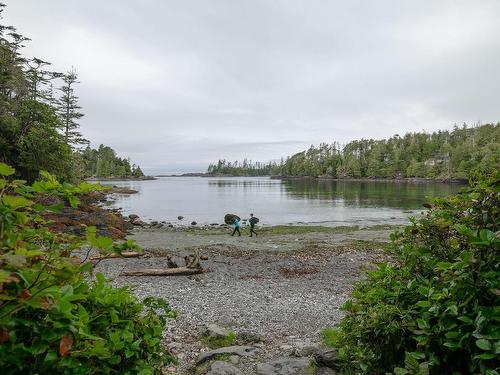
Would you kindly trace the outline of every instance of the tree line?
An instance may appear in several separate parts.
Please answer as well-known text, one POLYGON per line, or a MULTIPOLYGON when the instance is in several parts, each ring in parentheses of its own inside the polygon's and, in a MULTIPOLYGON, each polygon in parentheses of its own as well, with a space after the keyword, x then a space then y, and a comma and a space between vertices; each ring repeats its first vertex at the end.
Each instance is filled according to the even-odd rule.
POLYGON ((467 178, 474 173, 498 169, 500 156, 500 123, 471 126, 456 126, 450 131, 439 131, 431 133, 422 132, 408 133, 403 136, 397 134, 390 138, 381 140, 365 139, 351 141, 343 146, 337 142, 320 144, 286 158, 279 163, 255 163, 252 168, 244 168, 241 162, 228 163, 223 160, 209 166, 208 172, 236 175, 265 175, 329 177, 336 178, 421 178, 444 179, 467 178))
MULTIPOLYGON (((39 58, 27 58, 22 54, 22 50, 30 39, 18 33, 15 27, 0 24, 0 160, 16 168, 16 177, 31 181, 35 180, 41 170, 47 171, 64 181, 77 181, 90 175, 86 172, 93 169, 93 159, 88 157, 91 153, 88 148, 82 151, 81 147, 90 144, 81 134, 79 121, 83 116, 75 89, 79 81, 74 68, 64 74, 50 70, 50 63, 39 58)), ((132 174, 142 174, 139 167, 127 169, 122 160, 109 162, 100 161, 100 177, 115 176, 117 171, 132 174)), ((6 4, 0 3, 0 20, 6 4)))
POLYGON ((113 149, 107 146, 101 144, 96 150, 89 147, 85 148, 80 154, 83 162, 84 168, 83 173, 84 177, 96 177, 100 178, 113 177, 143 177, 144 174, 139 166, 131 163, 129 158, 122 158, 118 157, 113 149))
POLYGON ((279 164, 275 162, 261 163, 263 162, 254 162, 245 158, 242 162, 238 161, 231 162, 221 158, 217 163, 210 164, 207 170, 207 174, 214 176, 220 175, 243 176, 263 176, 273 174, 279 168, 279 164))

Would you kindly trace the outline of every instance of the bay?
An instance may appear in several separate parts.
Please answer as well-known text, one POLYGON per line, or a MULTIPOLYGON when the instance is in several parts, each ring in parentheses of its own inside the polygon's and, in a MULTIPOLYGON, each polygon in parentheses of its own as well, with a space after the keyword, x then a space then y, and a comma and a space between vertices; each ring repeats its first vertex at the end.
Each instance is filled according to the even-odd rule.
POLYGON ((409 216, 415 216, 424 210, 422 204, 428 201, 428 197, 443 197, 458 191, 462 186, 454 184, 368 181, 296 180, 289 181, 275 180, 268 177, 244 177, 222 178, 187 177, 166 177, 147 181, 100 181, 104 184, 120 186, 138 190, 138 194, 128 195, 117 195, 111 205, 115 208, 122 207, 124 216, 133 213, 144 219, 179 223, 177 216, 185 217, 180 223, 188 224, 193 220, 199 224, 222 223, 225 213, 233 213, 247 219, 250 213, 254 213, 263 225, 294 224, 302 224, 336 226, 358 225, 362 227, 384 224, 397 225, 406 223, 409 216))

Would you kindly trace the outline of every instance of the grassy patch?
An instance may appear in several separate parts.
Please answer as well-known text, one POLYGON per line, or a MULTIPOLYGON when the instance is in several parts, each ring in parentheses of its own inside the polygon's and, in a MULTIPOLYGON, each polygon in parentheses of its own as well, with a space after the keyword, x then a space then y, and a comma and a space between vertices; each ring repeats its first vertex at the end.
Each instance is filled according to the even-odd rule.
POLYGON ((323 226, 301 225, 278 225, 276 226, 259 228, 258 232, 267 235, 289 235, 293 234, 320 233, 345 233, 359 230, 359 226, 353 226, 331 227, 323 226))
MULTIPOLYGON (((397 226, 385 225, 377 225, 361 228, 355 225, 351 226, 343 226, 333 227, 318 225, 278 225, 274 226, 257 227, 257 232, 261 235, 265 236, 276 235, 299 235, 311 233, 329 233, 333 234, 348 233, 363 230, 394 230, 400 227, 397 226)), ((230 234, 234 228, 230 227, 201 227, 199 228, 187 227, 184 229, 177 229, 179 230, 194 234, 205 235, 213 235, 230 234)), ((249 229, 248 225, 243 225, 241 229, 242 233, 247 233, 249 229)))
POLYGON ((337 339, 338 334, 336 330, 333 328, 325 328, 322 332, 321 337, 322 335, 322 339, 321 342, 323 346, 330 347, 335 347, 336 344, 338 340, 337 339))
POLYGON ((202 342, 207 346, 212 349, 215 349, 224 347, 231 346, 235 343, 236 339, 236 333, 232 331, 226 336, 224 337, 213 337, 205 336, 202 338, 202 342))

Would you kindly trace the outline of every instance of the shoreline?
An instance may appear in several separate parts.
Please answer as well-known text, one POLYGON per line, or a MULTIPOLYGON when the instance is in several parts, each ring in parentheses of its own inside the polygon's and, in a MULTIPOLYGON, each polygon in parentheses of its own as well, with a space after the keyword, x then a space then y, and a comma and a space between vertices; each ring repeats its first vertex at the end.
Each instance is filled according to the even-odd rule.
POLYGON ((278 180, 310 180, 325 181, 348 182, 380 182, 403 183, 414 183, 416 184, 423 183, 421 184, 430 183, 457 184, 462 185, 467 185, 468 181, 467 179, 457 178, 446 179, 428 178, 419 178, 415 177, 407 178, 372 178, 368 177, 358 178, 339 178, 327 176, 316 176, 318 177, 310 176, 270 176, 271 179, 278 180))
POLYGON ((156 180, 159 178, 152 176, 146 176, 142 177, 117 177, 97 178, 98 177, 87 178, 83 181, 90 182, 111 181, 143 181, 156 180))

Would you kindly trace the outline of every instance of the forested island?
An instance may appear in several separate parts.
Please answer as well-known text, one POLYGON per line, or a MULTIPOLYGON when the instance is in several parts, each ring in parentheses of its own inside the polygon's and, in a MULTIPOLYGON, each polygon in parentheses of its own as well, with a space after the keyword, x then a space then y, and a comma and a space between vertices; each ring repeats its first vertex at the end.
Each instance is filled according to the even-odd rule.
POLYGON ((245 158, 242 162, 236 161, 233 162, 223 159, 214 164, 210 164, 207 170, 206 176, 266 176, 274 174, 280 170, 281 164, 274 162, 263 163, 250 161, 245 158))
POLYGON ((474 173, 491 170, 498 168, 500 151, 500 123, 469 127, 464 124, 461 128, 456 125, 452 131, 424 132, 408 133, 403 136, 395 135, 388 139, 379 140, 365 139, 352 141, 343 146, 337 142, 323 143, 316 147, 312 146, 307 150, 281 160, 280 162, 258 163, 220 160, 208 167, 207 174, 215 175, 252 176, 275 175, 285 177, 293 177, 356 178, 377 178, 388 179, 423 178, 447 181, 451 179, 466 179, 474 173))

